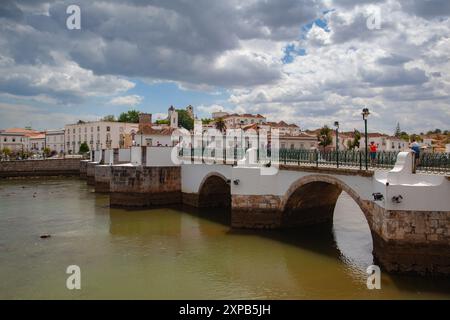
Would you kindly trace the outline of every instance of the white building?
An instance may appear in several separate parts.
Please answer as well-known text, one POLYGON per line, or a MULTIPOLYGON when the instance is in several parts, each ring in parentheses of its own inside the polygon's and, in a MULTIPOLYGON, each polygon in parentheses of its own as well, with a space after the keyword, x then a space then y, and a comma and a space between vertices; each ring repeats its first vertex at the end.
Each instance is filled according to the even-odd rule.
POLYGON ((65 125, 65 139, 66 153, 73 154, 78 153, 82 143, 86 143, 90 150, 96 150, 120 148, 128 147, 126 142, 133 139, 128 138, 131 136, 134 137, 138 130, 139 124, 118 122, 100 121, 95 121, 93 122, 80 122, 76 124, 65 125))
POLYGON ((240 128, 247 125, 256 124, 262 124, 266 123, 266 118, 259 114, 255 115, 249 114, 233 114, 223 117, 227 129, 235 129, 240 128))
POLYGON ((221 111, 216 111, 218 112, 213 112, 212 114, 212 118, 215 119, 223 118, 229 115, 227 112, 221 111))
MULTIPOLYGON (((409 142, 406 141, 399 138, 386 135, 378 133, 368 133, 368 146, 373 141, 377 147, 377 151, 405 151, 409 149, 409 142)), ((360 144, 360 149, 365 149, 365 139, 364 134, 362 134, 360 144)))
POLYGON ((29 151, 36 154, 43 154, 46 146, 46 138, 45 133, 37 133, 39 134, 35 134, 29 135, 28 144, 28 151, 29 151))
POLYGON ((58 154, 64 153, 65 151, 65 133, 64 129, 59 129, 61 130, 47 130, 46 132, 45 139, 45 143, 46 147, 50 149, 50 151, 55 152, 58 154))
POLYGON ((156 146, 173 146, 172 139, 172 133, 176 130, 178 126, 176 121, 176 126, 172 124, 173 120, 178 118, 177 112, 172 107, 169 110, 169 118, 171 125, 154 125, 152 122, 152 114, 147 114, 141 113, 139 116, 139 121, 138 130, 136 135, 134 144, 137 146, 145 146, 149 147, 156 146))
POLYGON ((450 153, 450 144, 446 144, 445 148, 446 152, 445 150, 446 153, 450 153))
POLYGON ((296 149, 309 150, 313 150, 318 148, 318 142, 317 137, 305 133, 301 133, 296 135, 279 135, 279 144, 281 149, 296 149))
POLYGON ((22 128, 10 128, 3 130, 0 134, 0 149, 8 148, 11 152, 28 151, 29 145, 29 139, 31 135, 36 135, 41 133, 35 130, 28 129, 22 128))
POLYGON ((289 135, 293 136, 300 135, 301 133, 300 127, 295 124, 288 124, 283 121, 279 121, 281 122, 265 122, 262 126, 261 124, 261 128, 265 129, 268 131, 271 129, 276 129, 279 131, 279 135, 289 135))

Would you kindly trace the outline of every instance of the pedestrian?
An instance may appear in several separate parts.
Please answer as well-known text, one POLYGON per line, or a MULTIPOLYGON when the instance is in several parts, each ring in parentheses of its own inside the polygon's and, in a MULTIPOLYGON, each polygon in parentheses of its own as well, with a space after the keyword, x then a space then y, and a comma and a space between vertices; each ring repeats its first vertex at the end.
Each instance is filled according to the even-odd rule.
POLYGON ((410 146, 411 149, 414 153, 414 164, 413 173, 417 172, 416 171, 417 166, 418 167, 420 159, 420 146, 416 140, 414 138, 410 146))
POLYGON ((370 155, 371 165, 373 166, 375 162, 377 153, 377 146, 374 142, 373 140, 370 144, 370 155))

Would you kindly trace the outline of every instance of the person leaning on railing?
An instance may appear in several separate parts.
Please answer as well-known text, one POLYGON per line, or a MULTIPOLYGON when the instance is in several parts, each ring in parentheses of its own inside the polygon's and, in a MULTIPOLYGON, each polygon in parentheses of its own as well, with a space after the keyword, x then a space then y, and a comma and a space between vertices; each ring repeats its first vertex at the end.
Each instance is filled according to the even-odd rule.
POLYGON ((416 172, 416 168, 418 167, 420 159, 420 146, 415 139, 414 139, 410 145, 411 150, 414 152, 414 167, 413 171, 414 173, 416 172))

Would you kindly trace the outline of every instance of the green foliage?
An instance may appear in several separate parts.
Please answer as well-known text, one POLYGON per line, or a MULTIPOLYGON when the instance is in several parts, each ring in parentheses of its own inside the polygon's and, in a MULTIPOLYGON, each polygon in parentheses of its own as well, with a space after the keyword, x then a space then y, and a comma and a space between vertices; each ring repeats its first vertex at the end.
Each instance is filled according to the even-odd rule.
POLYGON ((354 138, 353 140, 349 140, 347 141, 347 145, 348 149, 352 150, 353 149, 358 148, 360 147, 361 133, 357 130, 355 128, 354 133, 354 138))
POLYGON ((89 150, 89 147, 86 142, 83 142, 80 146, 79 150, 79 154, 81 154, 89 152, 90 148, 89 150))
POLYGON ((319 132, 317 138, 318 136, 319 145, 323 147, 323 149, 332 144, 332 129, 330 129, 326 124, 325 126, 321 128, 319 132))
POLYGON ((419 142, 423 142, 423 140, 421 136, 416 134, 411 134, 409 137, 409 138, 411 142, 415 140, 415 141, 419 142))
POLYGON ((7 157, 11 155, 12 153, 11 149, 7 148, 9 147, 5 147, 3 148, 1 153, 5 156, 7 156, 7 157))
POLYGON ((156 124, 161 125, 161 124, 165 124, 169 125, 170 123, 171 122, 167 119, 163 119, 159 120, 156 120, 156 124))
POLYGON ((224 120, 222 119, 224 118, 218 118, 215 122, 215 128, 220 131, 222 132, 226 130, 226 124, 224 120))
POLYGON ((203 118, 201 119, 202 123, 202 124, 206 125, 211 123, 213 120, 214 119, 207 118, 203 118))
POLYGON ((47 148, 44 148, 43 152, 45 156, 45 157, 49 157, 51 154, 51 149, 49 147, 45 147, 47 148))
POLYGON ((436 129, 433 131, 429 131, 428 130, 427 135, 438 134, 442 134, 442 130, 440 129, 436 129))
POLYGON ((398 122, 397 124, 394 135, 395 137, 400 138, 401 136, 401 132, 400 125, 398 122))
POLYGON ((398 138, 399 138, 405 141, 409 141, 410 139, 409 134, 406 132, 402 131, 399 136, 398 138))
POLYGON ((137 110, 130 110, 126 112, 124 112, 119 115, 118 122, 137 123, 139 123, 139 116, 140 112, 137 110))
POLYGON ((176 110, 178 114, 178 126, 181 127, 182 127, 188 130, 193 130, 194 126, 194 119, 189 115, 187 111, 182 109, 177 109, 179 110, 176 110))
POLYGON ((102 120, 102 121, 115 122, 116 120, 114 115, 107 115, 103 117, 102 120))

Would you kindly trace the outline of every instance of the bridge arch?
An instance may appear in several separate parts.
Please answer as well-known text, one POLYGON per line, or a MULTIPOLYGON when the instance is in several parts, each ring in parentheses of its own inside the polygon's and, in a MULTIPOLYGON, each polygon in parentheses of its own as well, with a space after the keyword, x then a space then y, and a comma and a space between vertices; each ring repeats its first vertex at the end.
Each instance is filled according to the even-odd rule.
POLYGON ((292 184, 281 199, 280 208, 282 212, 282 225, 287 227, 291 226, 306 225, 328 222, 332 222, 335 206, 340 194, 344 191, 353 199, 362 211, 372 231, 372 221, 370 211, 367 205, 360 197, 357 192, 340 179, 329 175, 309 175, 299 179, 292 184))
POLYGON ((198 208, 231 208, 231 187, 226 177, 220 173, 216 172, 210 172, 205 176, 200 184, 198 192, 198 208))

